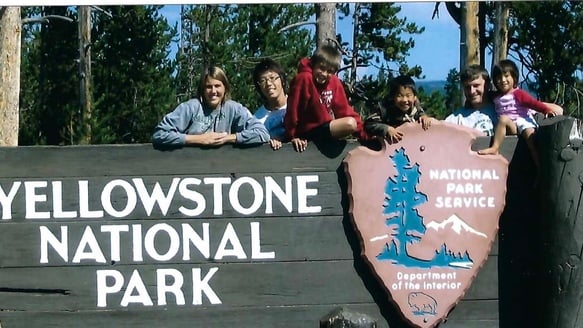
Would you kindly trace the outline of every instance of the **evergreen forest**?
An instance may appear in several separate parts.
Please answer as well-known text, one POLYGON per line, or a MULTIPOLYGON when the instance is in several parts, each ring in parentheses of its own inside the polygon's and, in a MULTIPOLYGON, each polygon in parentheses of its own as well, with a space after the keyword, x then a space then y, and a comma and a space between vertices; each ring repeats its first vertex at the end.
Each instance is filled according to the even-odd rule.
MULTIPOLYGON (((286 69, 288 82, 293 78, 299 59, 312 54, 316 47, 316 35, 314 25, 300 23, 316 21, 316 5, 312 3, 274 4, 198 4, 181 6, 181 20, 173 25, 161 13, 162 6, 154 5, 134 6, 102 6, 92 8, 90 15, 90 43, 86 50, 91 69, 90 76, 80 70, 79 31, 79 6, 22 7, 21 61, 18 145, 56 145, 149 143, 152 129, 165 114, 173 110, 177 104, 195 96, 199 74, 205 66, 215 64, 225 70, 233 87, 232 98, 254 111, 261 101, 252 83, 252 69, 262 58, 272 57, 286 69), (82 110, 84 97, 81 85, 87 76, 90 88, 90 117, 82 110), (48 18, 35 23, 25 21, 36 17, 48 18), (178 51, 171 53, 172 43, 178 44, 178 51)), ((509 2, 510 14, 508 22, 508 57, 524 66, 525 86, 541 100, 558 103, 564 107, 565 112, 578 117, 582 93, 583 33, 583 1, 545 1, 541 2, 509 2)), ((386 94, 388 82, 396 75, 408 74, 422 81, 423 67, 407 65, 408 52, 415 46, 415 36, 425 32, 425 28, 398 16, 401 9, 398 3, 388 2, 376 3, 336 3, 337 18, 352 21, 354 36, 353 40, 343 40, 339 33, 336 40, 343 50, 343 66, 337 74, 344 82, 353 106, 364 116, 368 115, 372 102, 386 94), (356 67, 374 67, 375 75, 356 75, 356 67)), ((442 118, 461 105, 458 68, 452 68, 445 80, 444 90, 420 91, 421 101, 433 117, 442 118)), ((492 2, 483 2, 486 31, 483 40, 485 51, 491 51, 494 14, 492 2)), ((440 15, 448 14, 441 6, 440 15)), ((488 69, 492 63, 483 63, 488 69)))

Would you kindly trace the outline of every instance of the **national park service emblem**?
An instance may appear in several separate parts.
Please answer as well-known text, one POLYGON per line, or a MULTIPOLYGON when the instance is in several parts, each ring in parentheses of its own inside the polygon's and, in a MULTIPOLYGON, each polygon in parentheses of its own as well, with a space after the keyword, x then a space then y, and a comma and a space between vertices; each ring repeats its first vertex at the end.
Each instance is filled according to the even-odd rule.
POLYGON ((471 144, 478 134, 470 129, 443 122, 436 122, 427 130, 423 130, 419 124, 407 123, 398 128, 404 135, 403 140, 393 144, 385 142, 381 150, 377 151, 360 146, 349 152, 344 160, 344 164, 348 180, 348 193, 350 200, 350 215, 361 244, 361 253, 385 288, 405 319, 416 327, 434 327, 444 320, 450 311, 461 299, 487 258, 497 233, 499 217, 504 209, 508 163, 502 156, 479 155, 471 150, 471 144))

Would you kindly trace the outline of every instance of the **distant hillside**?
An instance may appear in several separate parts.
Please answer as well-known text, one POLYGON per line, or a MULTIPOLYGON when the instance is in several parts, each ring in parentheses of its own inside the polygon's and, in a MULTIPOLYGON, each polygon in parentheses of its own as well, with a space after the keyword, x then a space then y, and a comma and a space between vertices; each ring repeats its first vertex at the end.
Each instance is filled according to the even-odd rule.
POLYGON ((445 93, 444 86, 446 85, 446 81, 444 80, 428 81, 419 80, 421 81, 416 81, 416 85, 418 89, 419 90, 423 89, 426 94, 430 94, 434 92, 434 91, 438 91, 442 93, 445 93))

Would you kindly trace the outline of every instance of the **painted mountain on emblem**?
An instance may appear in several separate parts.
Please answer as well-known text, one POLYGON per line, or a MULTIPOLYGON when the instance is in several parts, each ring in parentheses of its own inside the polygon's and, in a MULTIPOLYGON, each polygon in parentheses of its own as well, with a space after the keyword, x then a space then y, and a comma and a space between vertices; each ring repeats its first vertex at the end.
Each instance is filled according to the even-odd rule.
POLYGON ((487 235, 473 228, 465 222, 455 214, 453 214, 447 219, 441 222, 432 221, 425 225, 427 229, 434 229, 435 231, 444 230, 449 230, 453 231, 459 235, 463 233, 469 233, 477 235, 487 239, 487 235))

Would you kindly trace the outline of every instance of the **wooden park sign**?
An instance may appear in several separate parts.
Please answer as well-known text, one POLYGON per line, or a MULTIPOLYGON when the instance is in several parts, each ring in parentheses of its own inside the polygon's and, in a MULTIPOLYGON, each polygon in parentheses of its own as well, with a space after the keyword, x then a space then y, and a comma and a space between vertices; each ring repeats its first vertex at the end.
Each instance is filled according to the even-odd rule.
MULTIPOLYGON (((188 148, 162 152, 147 144, 56 147, 0 147, 0 323, 2 328, 87 327, 141 327, 148 326, 221 328, 226 327, 281 328, 312 327, 340 306, 375 319, 377 328, 404 327, 410 325, 396 310, 362 256, 359 238, 352 225, 349 213, 348 186, 343 160, 355 159, 363 151, 357 142, 341 142, 336 144, 310 144, 305 152, 297 154, 289 144, 275 152, 268 146, 240 149, 228 146, 212 149, 188 148)), ((420 135, 421 145, 408 130, 402 153, 412 164, 419 163, 421 176, 417 191, 427 196, 427 202, 416 207, 425 220, 441 221, 458 201, 448 197, 470 197, 470 204, 489 205, 491 196, 496 207, 501 203, 500 196, 487 187, 486 174, 503 181, 505 172, 489 166, 502 160, 477 158, 482 176, 473 194, 463 194, 456 187, 447 195, 448 173, 440 171, 432 183, 441 184, 443 198, 437 201, 427 189, 428 165, 420 156, 434 153, 430 141, 439 130, 439 125, 420 135), (435 217, 428 215, 429 205, 441 204, 435 217)), ((496 243, 473 283, 448 317, 447 327, 458 328, 479 325, 485 328, 498 327, 498 248, 496 243)), ((385 183, 397 174, 390 161, 396 147, 384 157, 382 152, 367 150, 367 156, 382 158, 381 164, 367 165, 362 171, 372 176, 386 168, 384 180, 371 182, 368 195, 379 200, 369 210, 377 216, 375 238, 391 233, 382 212, 385 183)), ((471 138, 461 140, 453 136, 439 148, 449 156, 439 155, 433 163, 449 163, 461 155, 473 156, 467 148, 471 138)), ((451 283, 463 283, 456 292, 467 289, 460 277, 471 269, 428 269, 437 272, 459 272, 451 283)), ((494 230, 472 222, 463 211, 454 210, 477 231, 490 236, 494 230)), ((401 286, 422 282, 402 269, 401 286)), ((481 265, 472 245, 467 249, 475 269, 481 265)), ((424 314, 429 320, 442 315, 441 301, 437 297, 436 316, 424 314)), ((424 240, 406 248, 417 255, 424 240)), ((517 141, 511 139, 503 145, 512 151, 517 141)), ((385 245, 390 238, 376 240, 375 245, 385 245)), ((442 240, 432 248, 440 249, 442 240)), ((453 243, 445 241, 449 251, 453 243)), ((489 140, 477 138, 483 144, 489 140)))
POLYGON ((409 123, 398 128, 405 134, 403 140, 394 144, 384 144, 379 152, 361 146, 349 152, 344 161, 348 178, 348 192, 350 196, 350 214, 361 242, 362 254, 404 317, 415 327, 434 327, 444 320, 451 310, 460 300, 487 259, 498 230, 498 221, 505 204, 506 182, 508 163, 502 156, 481 156, 471 150, 471 146, 476 137, 473 131, 445 123, 435 123, 426 132, 417 124, 409 123))

